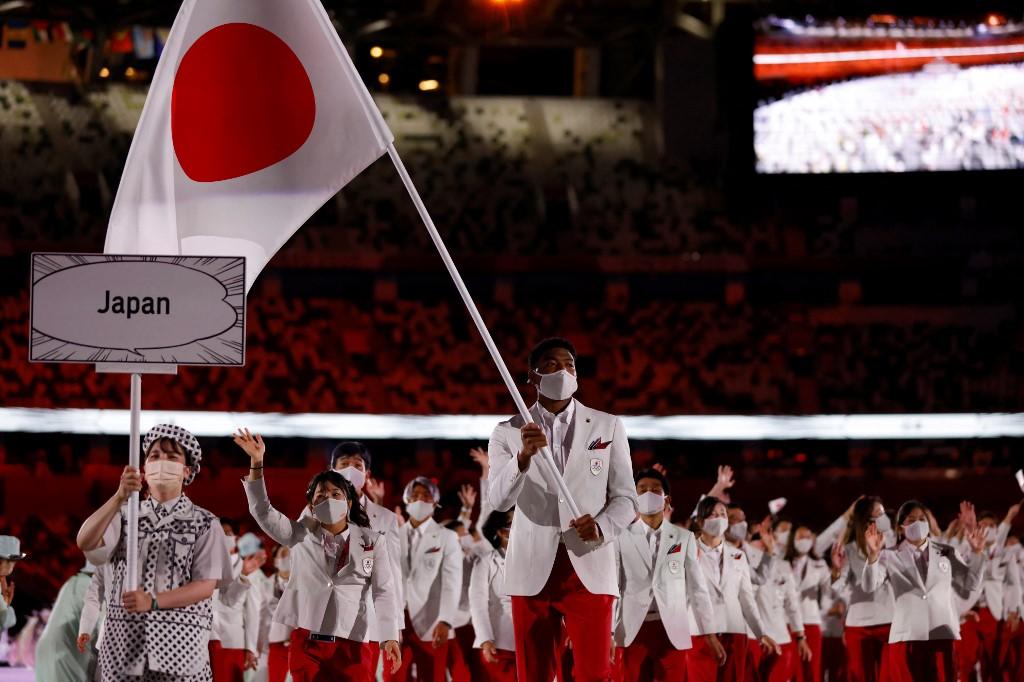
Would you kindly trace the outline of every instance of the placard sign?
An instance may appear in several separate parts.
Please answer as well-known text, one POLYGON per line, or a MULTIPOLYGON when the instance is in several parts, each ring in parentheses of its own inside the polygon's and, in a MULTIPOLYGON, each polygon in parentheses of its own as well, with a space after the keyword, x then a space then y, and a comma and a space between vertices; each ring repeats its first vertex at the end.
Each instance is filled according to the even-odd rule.
POLYGON ((245 358, 245 258, 239 257, 167 256, 39 253, 32 254, 30 362, 62 362, 242 366, 245 358))

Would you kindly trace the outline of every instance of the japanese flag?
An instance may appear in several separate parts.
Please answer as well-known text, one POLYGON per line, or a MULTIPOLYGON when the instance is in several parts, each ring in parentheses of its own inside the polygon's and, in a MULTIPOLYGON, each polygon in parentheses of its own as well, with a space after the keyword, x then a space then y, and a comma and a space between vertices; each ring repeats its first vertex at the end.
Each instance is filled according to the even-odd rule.
POLYGON ((235 255, 247 257, 246 291, 272 256, 311 215, 349 181, 385 152, 393 137, 367 91, 319 0, 184 0, 161 57, 126 162, 107 230, 104 252, 123 254, 235 255))

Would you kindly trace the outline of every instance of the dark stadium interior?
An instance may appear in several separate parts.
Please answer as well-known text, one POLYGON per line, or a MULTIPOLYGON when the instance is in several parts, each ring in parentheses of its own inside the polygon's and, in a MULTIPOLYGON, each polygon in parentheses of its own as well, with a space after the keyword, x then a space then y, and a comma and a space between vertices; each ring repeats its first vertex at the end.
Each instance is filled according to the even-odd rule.
MULTIPOLYGON (((1024 248, 1020 170, 771 177, 754 173, 752 43, 754 18, 765 15, 866 16, 882 10, 962 18, 963 2, 732 2, 422 0, 324 1, 395 136, 397 145, 515 377, 525 379, 527 352, 539 338, 569 336, 580 350, 580 398, 594 407, 625 415, 770 415, 1024 412, 1024 248)), ((277 254, 249 293, 246 368, 182 368, 176 377, 146 376, 143 409, 356 414, 512 414, 513 405, 387 158, 381 159, 327 203, 277 254)), ((86 37, 79 82, 44 83, 5 77, 0 50, 0 407, 127 409, 130 380, 85 366, 28 362, 30 252, 101 252, 110 209, 155 59, 103 52, 112 33, 135 24, 170 26, 177 4, 159 0, 34 2, 0 16, 66 22, 86 37)), ((713 442, 643 439, 631 442, 635 468, 662 462, 672 479, 677 518, 685 517, 725 462, 737 469, 736 497, 759 510, 773 497, 788 496, 792 518, 832 519, 861 491, 881 494, 890 504, 923 487, 940 520, 951 518, 962 497, 1002 510, 1019 498, 1011 477, 1024 463, 1020 438, 985 439, 713 442)), ((80 561, 73 529, 115 486, 127 454, 128 437, 1 432, 0 437, 0 532, 16 533, 39 561, 19 568, 20 610, 47 605, 80 561), (44 514, 48 499, 61 499, 63 515, 44 514)), ((402 486, 416 473, 439 478, 448 508, 458 508, 457 485, 479 482, 468 448, 484 445, 453 434, 448 441, 383 440, 370 442, 389 508, 399 504, 402 486)), ((252 527, 238 482, 247 464, 227 435, 204 439, 204 476, 189 494, 252 527)), ((280 489, 298 490, 324 463, 333 441, 268 438, 280 489)), ((998 11, 1021 19, 1019 2, 988 2, 970 17, 998 11)), ((303 500, 280 493, 281 502, 298 511, 303 500)))

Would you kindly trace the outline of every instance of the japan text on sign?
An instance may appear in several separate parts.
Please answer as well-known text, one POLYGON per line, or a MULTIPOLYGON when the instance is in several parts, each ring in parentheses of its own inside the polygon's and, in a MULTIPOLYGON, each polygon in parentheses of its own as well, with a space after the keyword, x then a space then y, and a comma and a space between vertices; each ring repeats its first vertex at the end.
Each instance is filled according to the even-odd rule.
POLYGON ((242 366, 245 359, 245 259, 241 257, 164 256, 38 253, 32 255, 30 360, 34 362, 59 362, 212 365, 242 366))

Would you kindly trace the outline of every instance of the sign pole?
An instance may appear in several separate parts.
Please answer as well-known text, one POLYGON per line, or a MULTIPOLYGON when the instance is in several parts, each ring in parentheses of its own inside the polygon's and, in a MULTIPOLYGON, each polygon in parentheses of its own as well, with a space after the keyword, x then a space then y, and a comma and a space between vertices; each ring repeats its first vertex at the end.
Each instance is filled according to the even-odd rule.
MULTIPOLYGON (((140 500, 138 491, 131 493, 128 504, 127 557, 126 577, 127 587, 131 592, 139 588, 138 562, 139 558, 138 545, 138 521, 140 500)), ((141 374, 132 372, 131 377, 130 416, 130 434, 129 465, 138 470, 140 466, 141 435, 140 430, 141 402, 141 374)))

